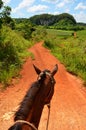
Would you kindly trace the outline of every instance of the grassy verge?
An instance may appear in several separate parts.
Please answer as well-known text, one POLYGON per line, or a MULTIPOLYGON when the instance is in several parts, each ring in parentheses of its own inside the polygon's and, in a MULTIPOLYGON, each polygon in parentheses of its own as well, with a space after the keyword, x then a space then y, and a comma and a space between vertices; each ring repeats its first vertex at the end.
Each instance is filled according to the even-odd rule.
POLYGON ((47 30, 48 34, 46 39, 45 42, 44 46, 52 50, 50 51, 65 65, 68 71, 80 77, 84 80, 84 81, 86 85, 86 36, 85 38, 86 34, 86 30, 80 31, 78 31, 76 37, 72 36, 72 32, 68 31, 63 31, 51 30, 47 30))
POLYGON ((9 28, 4 26, 0 31, 1 31, 0 34, 1 34, 0 37, 0 82, 5 86, 9 85, 11 81, 12 77, 18 76, 18 74, 23 62, 25 61, 25 57, 26 59, 27 57, 33 55, 27 50, 32 44, 32 43, 26 40, 20 35, 16 33, 14 32, 16 31, 14 31, 9 28))

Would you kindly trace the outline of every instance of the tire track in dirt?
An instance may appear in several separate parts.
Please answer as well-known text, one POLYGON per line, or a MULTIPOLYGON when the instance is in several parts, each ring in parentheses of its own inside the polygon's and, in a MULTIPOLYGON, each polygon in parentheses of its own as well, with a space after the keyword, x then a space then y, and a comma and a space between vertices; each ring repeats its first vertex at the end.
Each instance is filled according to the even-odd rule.
MULTIPOLYGON (((22 77, 18 80, 13 85, 8 88, 3 92, 0 92, 0 130, 6 130, 13 122, 13 116, 9 113, 15 111, 19 103, 22 99, 26 92, 30 84, 34 81, 35 81, 37 76, 32 65, 33 64, 37 65, 40 69, 44 69, 47 68, 51 70, 56 63, 58 64, 59 70, 55 77, 56 81, 55 90, 53 98, 51 104, 51 112, 50 117, 49 130, 86 130, 86 90, 85 92, 82 86, 82 82, 74 76, 73 76, 67 72, 66 71, 65 67, 53 56, 51 55, 50 51, 42 47, 42 43, 37 43, 29 50, 34 53, 35 58, 36 59, 32 61, 29 57, 24 65, 21 72, 22 77), (5 115, 7 114, 9 115, 9 119, 2 119, 3 115, 5 115)), ((39 127, 39 130, 45 130, 46 128, 47 117, 48 111, 47 107, 45 106, 43 111, 39 127)))

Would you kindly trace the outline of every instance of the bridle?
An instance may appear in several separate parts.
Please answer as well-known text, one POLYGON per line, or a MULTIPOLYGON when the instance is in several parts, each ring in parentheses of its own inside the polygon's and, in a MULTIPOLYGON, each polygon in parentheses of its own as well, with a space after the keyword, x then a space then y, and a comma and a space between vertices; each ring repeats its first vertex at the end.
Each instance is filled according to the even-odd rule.
POLYGON ((35 127, 36 126, 31 123, 27 121, 23 120, 17 120, 17 122, 16 120, 14 124, 19 123, 23 123, 31 127, 35 130, 39 130, 35 127))
MULTIPOLYGON (((14 125, 17 123, 23 123, 33 128, 34 130, 38 130, 35 126, 35 125, 27 121, 23 120, 19 120, 15 121, 14 125)), ((50 113, 50 103, 45 105, 49 106, 48 107, 48 117, 47 121, 46 130, 48 130, 49 121, 50 113)))
MULTIPOLYGON (((45 74, 49 76, 51 80, 51 83, 54 84, 56 83, 51 73, 49 72, 51 71, 44 70, 46 71, 42 71, 39 75, 37 79, 38 80, 40 80, 42 75, 45 74)), ((46 104, 48 108, 48 117, 47 121, 46 130, 48 130, 49 121, 50 115, 50 106, 51 108, 50 102, 47 104, 46 104)), ((50 90, 47 96, 47 98, 50 97, 52 90, 53 89, 52 86, 51 86, 50 90)))
MULTIPOLYGON (((39 81, 41 78, 43 74, 44 76, 44 74, 49 76, 51 80, 51 83, 54 84, 56 83, 51 73, 49 72, 51 71, 44 70, 46 71, 42 71, 38 76, 37 80, 39 81)), ((49 121, 50 115, 50 108, 51 106, 49 102, 48 104, 46 104, 48 108, 48 117, 47 121, 46 130, 48 130, 49 121)), ((51 85, 51 87, 50 90, 47 96, 47 98, 50 97, 52 90, 53 89, 51 85)))
MULTIPOLYGON (((51 80, 52 85, 54 82, 55 84, 55 81, 50 72, 46 71, 42 71, 39 75, 37 79, 39 81, 40 80, 42 75, 45 74, 49 76, 51 80)), ((35 130, 39 130, 35 127, 35 125, 27 121, 23 120, 17 120, 17 122, 16 120, 14 124, 19 123, 23 123, 31 127, 35 130)), ((48 104, 46 104, 48 108, 48 117, 47 121, 46 130, 48 130, 49 121, 50 113, 50 106, 51 106, 49 102, 48 104)), ((50 91, 47 97, 47 99, 50 95, 52 90, 52 86, 50 90, 50 91)))
POLYGON ((43 71, 38 75, 37 80, 40 80, 42 76, 43 74, 44 76, 44 74, 49 76, 51 80, 52 84, 56 82, 55 81, 51 73, 49 73, 51 72, 46 70, 44 71, 43 71))

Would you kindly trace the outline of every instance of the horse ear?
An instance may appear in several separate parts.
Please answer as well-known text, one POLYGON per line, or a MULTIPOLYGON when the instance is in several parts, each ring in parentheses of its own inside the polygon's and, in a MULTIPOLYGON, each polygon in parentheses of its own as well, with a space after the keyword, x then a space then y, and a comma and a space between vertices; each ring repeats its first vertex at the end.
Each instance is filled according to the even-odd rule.
POLYGON ((38 68, 33 64, 33 66, 35 70, 38 75, 41 73, 41 70, 38 68))
POLYGON ((54 68, 51 73, 53 77, 55 75, 58 70, 58 66, 57 63, 54 67, 54 68))

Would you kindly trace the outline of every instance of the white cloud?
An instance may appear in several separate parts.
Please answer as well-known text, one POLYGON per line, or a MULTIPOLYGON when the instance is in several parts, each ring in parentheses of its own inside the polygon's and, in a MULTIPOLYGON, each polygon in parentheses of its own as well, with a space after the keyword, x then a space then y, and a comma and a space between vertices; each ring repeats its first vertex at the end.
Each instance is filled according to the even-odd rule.
POLYGON ((84 5, 81 1, 75 8, 75 10, 84 9, 82 10, 86 9, 86 5, 84 5))
POLYGON ((56 7, 59 8, 61 8, 68 4, 73 3, 74 3, 75 0, 59 0, 59 2, 58 2, 56 7))
POLYGON ((29 6, 34 3, 35 0, 24 0, 19 4, 19 8, 24 8, 29 6))
POLYGON ((22 1, 16 8, 12 9, 12 12, 15 13, 21 9, 24 8, 26 8, 32 5, 35 1, 36 0, 22 0, 22 1))
POLYGON ((56 12, 51 13, 55 15, 57 15, 61 13, 58 11, 56 12))
POLYGON ((58 0, 41 0, 46 2, 50 2, 54 3, 60 1, 58 0))
POLYGON ((63 0, 65 4, 66 3, 72 3, 76 0, 63 0))
POLYGON ((58 11, 54 12, 48 12, 48 14, 57 15, 61 13, 58 11))
POLYGON ((77 22, 82 22, 86 23, 86 13, 82 12, 81 12, 77 14, 73 14, 73 15, 77 22))
POLYGON ((64 2, 60 2, 62 3, 57 4, 58 9, 59 8, 64 7, 65 3, 64 2))
POLYGON ((5 5, 9 3, 10 3, 11 0, 1 0, 3 1, 5 5))
POLYGON ((70 9, 66 8, 65 12, 68 13, 70 12, 70 9))
POLYGON ((35 5, 31 7, 26 11, 34 13, 32 12, 39 12, 44 11, 49 8, 47 7, 49 6, 41 5, 35 5))

